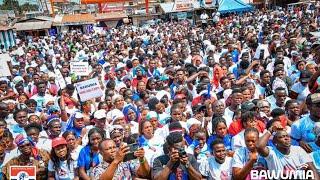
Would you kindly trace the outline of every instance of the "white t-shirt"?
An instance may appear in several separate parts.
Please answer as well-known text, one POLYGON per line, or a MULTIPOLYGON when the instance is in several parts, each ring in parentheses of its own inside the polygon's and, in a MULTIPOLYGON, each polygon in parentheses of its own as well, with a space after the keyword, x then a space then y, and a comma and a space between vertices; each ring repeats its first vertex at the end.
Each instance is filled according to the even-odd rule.
POLYGON ((215 159, 214 157, 209 157, 207 161, 202 161, 199 167, 199 170, 202 175, 208 177, 206 178, 211 180, 221 179, 228 180, 232 179, 232 158, 230 157, 226 157, 225 162, 222 164, 218 163, 215 159))
POLYGON ((267 161, 268 169, 272 171, 279 172, 294 170, 298 169, 303 165, 309 162, 312 162, 311 156, 304 151, 300 146, 291 146, 290 148, 290 152, 287 156, 283 154, 274 147, 268 146, 269 150, 269 153, 267 157, 265 157, 266 161, 267 161))
POLYGON ((206 14, 201 14, 200 18, 202 23, 207 23, 207 19, 210 17, 205 13, 206 14))
POLYGON ((60 161, 60 168, 58 172, 56 171, 55 171, 53 162, 50 160, 49 159, 48 167, 48 171, 55 172, 55 179, 64 180, 72 180, 74 177, 74 171, 76 167, 77 169, 77 161, 71 161, 71 162, 68 166, 67 160, 63 161, 60 161))
MULTIPOLYGON (((270 95, 272 96, 268 96, 266 99, 270 104, 270 108, 271 112, 273 109, 280 108, 284 110, 285 107, 280 107, 276 105, 276 100, 274 96, 275 95, 270 95)), ((285 103, 289 100, 291 99, 288 97, 286 97, 285 102, 285 103)))
POLYGON ((223 117, 224 117, 226 121, 227 127, 230 127, 230 124, 233 122, 234 116, 235 113, 229 109, 231 108, 229 107, 228 106, 225 110, 223 117))

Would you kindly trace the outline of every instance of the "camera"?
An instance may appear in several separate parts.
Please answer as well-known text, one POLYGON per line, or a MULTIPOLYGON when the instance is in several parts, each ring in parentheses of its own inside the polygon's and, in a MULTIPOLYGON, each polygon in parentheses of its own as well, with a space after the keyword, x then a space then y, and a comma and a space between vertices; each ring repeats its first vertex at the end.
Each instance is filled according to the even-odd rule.
POLYGON ((179 154, 179 156, 180 158, 186 155, 187 154, 184 148, 180 148, 178 152, 179 154))

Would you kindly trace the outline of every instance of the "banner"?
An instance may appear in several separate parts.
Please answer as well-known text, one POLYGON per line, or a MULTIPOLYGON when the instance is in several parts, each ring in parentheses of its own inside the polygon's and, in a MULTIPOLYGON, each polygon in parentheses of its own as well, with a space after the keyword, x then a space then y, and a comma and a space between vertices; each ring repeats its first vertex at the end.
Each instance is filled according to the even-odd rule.
POLYGON ((80 82, 75 84, 76 88, 82 102, 95 98, 103 96, 103 92, 100 86, 99 82, 97 78, 93 78, 95 79, 92 79, 80 82))
POLYGON ((36 180, 36 166, 10 166, 10 170, 9 174, 10 176, 10 180, 36 180))
POLYGON ((56 76, 56 80, 58 83, 60 87, 60 89, 64 89, 66 87, 66 83, 64 78, 61 73, 59 69, 54 69, 54 71, 56 76))
POLYGON ((193 6, 193 0, 175 0, 174 9, 176 11, 188 11, 192 10, 193 6))
POLYGON ((10 69, 6 61, 2 62, 0 62, 0 77, 12 76, 11 75, 10 69))
POLYGON ((10 62, 12 59, 8 53, 4 53, 6 54, 0 54, 0 62, 7 61, 5 62, 10 62))
POLYGON ((71 63, 70 61, 70 67, 71 73, 73 73, 79 76, 88 76, 89 74, 89 63, 87 62, 76 62, 72 61, 71 63))

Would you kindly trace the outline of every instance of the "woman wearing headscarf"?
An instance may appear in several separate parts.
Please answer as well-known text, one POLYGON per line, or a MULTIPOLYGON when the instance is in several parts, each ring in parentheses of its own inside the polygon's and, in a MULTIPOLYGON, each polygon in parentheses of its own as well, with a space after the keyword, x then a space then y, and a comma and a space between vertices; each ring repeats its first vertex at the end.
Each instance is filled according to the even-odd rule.
POLYGON ((48 162, 50 158, 48 152, 36 148, 30 137, 26 137, 20 134, 15 138, 15 142, 18 147, 18 148, 21 153, 22 154, 12 159, 6 163, 2 170, 3 174, 5 175, 7 179, 10 179, 10 167, 13 166, 36 166, 36 172, 37 180, 46 180, 47 178, 47 172, 48 162))
POLYGON ((147 84, 147 80, 149 80, 145 77, 146 73, 143 67, 141 66, 137 66, 137 67, 133 69, 133 77, 134 77, 132 81, 132 87, 135 88, 137 87, 139 81, 144 81, 145 83, 146 84, 147 84))
POLYGON ((128 105, 124 107, 123 111, 122 111, 125 117, 126 122, 130 125, 131 133, 138 133, 138 123, 140 120, 140 115, 136 108, 133 105, 129 104, 128 105))
POLYGON ((75 134, 77 139, 78 138, 82 138, 81 136, 81 132, 82 130, 85 126, 84 121, 84 117, 82 113, 78 112, 77 112, 73 114, 70 118, 67 124, 66 129, 68 131, 73 131, 75 134))

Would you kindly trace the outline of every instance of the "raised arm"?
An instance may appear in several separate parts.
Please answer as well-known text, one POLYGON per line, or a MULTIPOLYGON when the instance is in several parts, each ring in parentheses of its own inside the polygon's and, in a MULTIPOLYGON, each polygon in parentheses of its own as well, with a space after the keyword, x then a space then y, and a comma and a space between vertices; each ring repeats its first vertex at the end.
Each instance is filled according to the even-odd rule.
POLYGON ((101 180, 112 179, 113 179, 114 175, 115 172, 118 167, 119 163, 121 163, 123 160, 125 156, 129 151, 129 147, 125 146, 122 146, 118 152, 117 153, 115 158, 112 162, 103 173, 103 175, 102 173, 99 179, 101 180))
POLYGON ((246 163, 242 168, 238 167, 233 167, 232 171, 233 177, 234 180, 241 180, 246 179, 246 177, 250 172, 252 169, 254 164, 257 160, 258 156, 258 154, 256 151, 255 153, 251 153, 249 154, 250 158, 249 156, 249 161, 246 162, 246 163))
POLYGON ((138 177, 147 178, 151 178, 149 177, 150 175, 150 167, 144 156, 145 156, 145 153, 143 148, 141 148, 133 154, 137 157, 138 157, 140 164, 138 169, 137 172, 138 177))
POLYGON ((314 84, 315 84, 317 80, 320 75, 320 69, 318 69, 318 71, 314 74, 312 76, 309 81, 308 85, 310 90, 314 88, 314 84))

